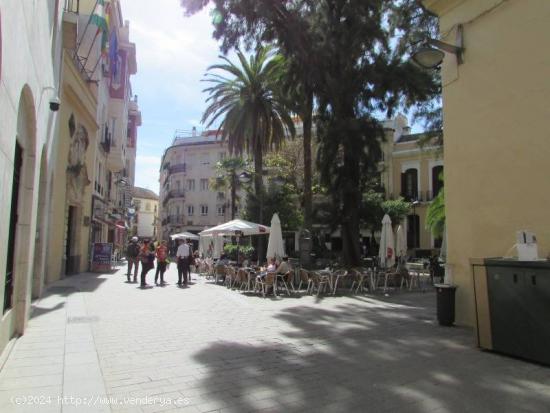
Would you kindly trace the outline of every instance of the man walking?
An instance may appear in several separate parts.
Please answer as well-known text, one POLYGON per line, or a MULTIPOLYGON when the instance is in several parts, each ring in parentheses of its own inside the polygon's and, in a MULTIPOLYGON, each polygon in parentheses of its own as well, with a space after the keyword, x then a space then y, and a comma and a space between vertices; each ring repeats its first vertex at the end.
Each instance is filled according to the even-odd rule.
POLYGON ((128 261, 127 280, 129 283, 131 280, 130 278, 132 274, 132 266, 134 270, 133 277, 133 281, 137 283, 137 278, 139 262, 139 258, 140 248, 138 244, 138 238, 134 236, 131 240, 127 248, 126 252, 126 256, 128 261))
POLYGON ((178 286, 187 285, 187 278, 189 270, 190 256, 191 250, 188 244, 183 240, 179 240, 180 245, 179 246, 176 253, 178 274, 178 286))

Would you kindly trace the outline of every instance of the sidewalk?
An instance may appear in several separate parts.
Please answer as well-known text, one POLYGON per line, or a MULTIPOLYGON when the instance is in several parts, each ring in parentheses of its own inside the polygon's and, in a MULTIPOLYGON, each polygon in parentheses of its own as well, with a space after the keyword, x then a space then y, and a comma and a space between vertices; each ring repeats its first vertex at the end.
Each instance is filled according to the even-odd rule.
MULTIPOLYGON (((36 304, 26 334, 15 343, 0 374, 0 412, 145 412, 168 411, 197 412, 217 411, 228 412, 268 411, 281 412, 546 412, 550 412, 550 368, 476 350, 471 331, 461 328, 442 328, 435 321, 435 296, 431 293, 401 293, 391 296, 298 297, 264 298, 249 296, 197 279, 186 290, 175 287, 176 271, 173 265, 168 274, 169 286, 142 290, 135 284, 127 284, 124 268, 113 274, 80 274, 51 285, 46 296, 36 304)), ((153 273, 147 279, 152 284, 153 273)))

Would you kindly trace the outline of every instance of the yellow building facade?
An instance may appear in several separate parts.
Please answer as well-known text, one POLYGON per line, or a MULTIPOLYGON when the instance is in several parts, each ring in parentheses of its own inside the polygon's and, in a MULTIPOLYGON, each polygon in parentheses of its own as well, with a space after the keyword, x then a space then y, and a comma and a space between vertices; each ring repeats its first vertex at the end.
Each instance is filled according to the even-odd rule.
POLYGON ((410 256, 424 256, 431 255, 433 249, 440 248, 442 239, 435 239, 426 227, 426 216, 428 208, 432 200, 443 187, 443 183, 439 178, 443 172, 443 149, 437 137, 429 138, 426 133, 419 133, 411 134, 406 117, 399 114, 396 118, 385 122, 386 140, 383 144, 383 160, 381 164, 381 182, 385 189, 387 199, 396 199, 400 197, 414 204, 404 223, 407 230, 407 244, 410 256))
POLYGON ((447 257, 453 280, 458 286, 456 299, 458 324, 473 325, 475 321, 472 276, 469 260, 473 258, 495 257, 504 256, 514 244, 516 231, 522 229, 532 230, 538 238, 539 256, 546 257, 550 250, 550 194, 548 190, 550 149, 550 130, 545 121, 550 118, 550 55, 547 51, 550 43, 550 0, 424 0, 423 5, 440 17, 441 41, 455 44, 457 25, 462 24, 464 45, 463 63, 458 65, 455 55, 446 54, 442 67, 443 95, 445 185, 448 251, 447 257))
POLYGON ((63 58, 63 72, 61 90, 61 107, 59 112, 58 125, 59 131, 55 177, 52 183, 52 206, 49 219, 52 224, 49 234, 49 251, 47 263, 46 282, 51 282, 60 279, 63 275, 87 271, 88 265, 92 186, 93 173, 96 155, 98 126, 96 121, 97 99, 76 67, 69 53, 65 51, 63 58))

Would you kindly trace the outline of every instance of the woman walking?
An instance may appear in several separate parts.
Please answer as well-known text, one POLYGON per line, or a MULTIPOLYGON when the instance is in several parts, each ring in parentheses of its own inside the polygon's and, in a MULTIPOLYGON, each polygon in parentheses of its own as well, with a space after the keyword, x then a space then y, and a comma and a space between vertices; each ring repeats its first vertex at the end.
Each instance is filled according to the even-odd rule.
POLYGON ((149 240, 145 240, 141 248, 140 253, 140 260, 142 265, 141 278, 141 287, 143 288, 147 287, 146 280, 146 275, 148 271, 154 267, 154 262, 155 256, 154 251, 151 251, 149 240))
POLYGON ((160 286, 165 284, 164 278, 164 274, 166 270, 167 265, 168 251, 167 243, 164 239, 156 249, 157 267, 155 275, 155 284, 157 284, 158 278, 160 273, 160 286))

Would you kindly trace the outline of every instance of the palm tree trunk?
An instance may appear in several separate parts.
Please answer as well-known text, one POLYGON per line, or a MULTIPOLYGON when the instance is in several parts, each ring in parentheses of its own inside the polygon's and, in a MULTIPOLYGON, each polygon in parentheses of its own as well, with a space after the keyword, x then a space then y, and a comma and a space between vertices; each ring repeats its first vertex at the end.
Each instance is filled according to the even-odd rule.
MULTIPOLYGON (((254 166, 255 170, 254 179, 254 187, 255 193, 258 203, 258 223, 263 225, 263 177, 262 173, 263 167, 263 154, 261 148, 257 150, 254 156, 254 166)), ((263 236, 258 236, 258 249, 257 247, 258 262, 259 264, 263 261, 264 257, 264 241, 263 236)))
POLYGON ((231 220, 235 220, 235 210, 237 182, 238 177, 237 179, 236 171, 234 170, 232 171, 231 182, 231 220))
POLYGON ((304 162, 304 190, 303 194, 304 216, 304 228, 310 230, 312 225, 312 165, 311 150, 312 130, 313 92, 309 91, 306 94, 305 110, 302 115, 303 121, 303 140, 304 162))

